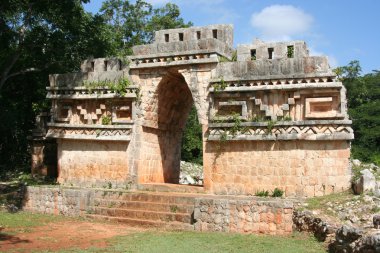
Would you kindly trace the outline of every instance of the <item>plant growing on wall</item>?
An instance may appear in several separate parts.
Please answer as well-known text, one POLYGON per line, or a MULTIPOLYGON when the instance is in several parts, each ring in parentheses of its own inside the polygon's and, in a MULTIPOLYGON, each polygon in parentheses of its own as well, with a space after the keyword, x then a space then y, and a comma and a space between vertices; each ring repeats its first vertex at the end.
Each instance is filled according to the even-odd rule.
POLYGON ((127 88, 129 87, 131 83, 130 82, 128 78, 123 78, 118 81, 119 82, 113 83, 111 83, 111 85, 109 87, 111 90, 122 96, 125 96, 127 88))
POLYGON ((276 187, 273 191, 271 196, 274 197, 282 197, 284 193, 284 191, 276 187))
POLYGON ((230 133, 232 136, 232 138, 236 137, 237 135, 242 129, 241 123, 242 123, 240 115, 241 114, 235 113, 233 114, 232 115, 232 122, 233 124, 231 128, 230 129, 230 133))
POLYGON ((272 131, 276 123, 276 121, 275 121, 269 120, 271 121, 267 121, 267 131, 268 129, 267 135, 272 135, 272 131))
POLYGON ((106 115, 108 116, 103 116, 101 117, 101 121, 102 125, 110 125, 112 124, 112 120, 110 116, 106 115))
POLYGON ((259 191, 256 191, 255 196, 262 197, 268 197, 269 195, 269 191, 267 190, 263 190, 259 191))
POLYGON ((237 50, 234 50, 231 55, 231 59, 228 58, 224 56, 219 56, 218 58, 220 63, 227 62, 236 62, 237 60, 237 50))
POLYGON ((213 84, 214 90, 217 93, 221 91, 225 90, 226 86, 227 88, 227 83, 225 82, 223 77, 221 77, 220 82, 213 84))
POLYGON ((83 82, 85 88, 92 94, 92 90, 100 88, 108 88, 117 94, 121 96, 125 96, 127 88, 131 85, 131 83, 128 78, 121 78, 116 82, 112 82, 108 80, 99 81, 87 82, 83 82))

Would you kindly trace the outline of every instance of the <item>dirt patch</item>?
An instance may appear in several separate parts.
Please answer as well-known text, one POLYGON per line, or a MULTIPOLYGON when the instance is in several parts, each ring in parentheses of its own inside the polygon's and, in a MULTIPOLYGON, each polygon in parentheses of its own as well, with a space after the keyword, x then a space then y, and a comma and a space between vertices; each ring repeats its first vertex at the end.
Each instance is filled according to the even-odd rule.
POLYGON ((3 252, 13 251, 20 252, 24 252, 48 250, 54 251, 74 248, 87 249, 93 247, 102 248, 107 246, 107 239, 119 235, 125 235, 129 233, 145 230, 141 228, 128 227, 127 225, 111 224, 83 221, 62 221, 55 223, 49 223, 48 225, 31 228, 30 231, 26 232, 18 233, 11 229, 3 229, 0 233, 0 251, 3 252))

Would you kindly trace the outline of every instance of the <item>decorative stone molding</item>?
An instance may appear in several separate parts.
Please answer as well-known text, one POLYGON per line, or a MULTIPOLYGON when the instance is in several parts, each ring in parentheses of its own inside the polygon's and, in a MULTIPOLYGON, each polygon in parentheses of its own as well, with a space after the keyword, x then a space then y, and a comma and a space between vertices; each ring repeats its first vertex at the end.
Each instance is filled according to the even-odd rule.
POLYGON ((232 123, 210 123, 207 140, 212 141, 220 141, 223 135, 227 137, 227 140, 232 140, 236 141, 241 140, 265 140, 269 141, 284 140, 352 140, 354 137, 352 128, 350 127, 351 121, 314 121, 292 122, 284 122, 280 121, 275 123, 261 122, 247 122, 241 123, 239 132, 232 135, 230 129, 235 125, 232 123))
POLYGON ((51 124, 50 122, 48 131, 46 135, 47 138, 77 139, 94 140, 102 140, 125 141, 130 141, 132 132, 132 125, 80 125, 58 124, 51 124))
POLYGON ((80 99, 94 99, 117 98, 121 98, 119 97, 128 98, 136 98, 136 94, 138 90, 138 86, 132 85, 125 90, 125 94, 122 96, 116 92, 116 91, 106 87, 89 89, 83 86, 79 87, 65 88, 57 87, 51 88, 53 87, 47 87, 47 92, 48 90, 47 97, 49 99, 71 99, 75 100, 80 99))
POLYGON ((130 68, 133 69, 149 68, 156 67, 169 67, 183 65, 196 64, 217 63, 219 62, 218 57, 218 52, 211 52, 207 50, 203 50, 201 51, 189 52, 182 54, 165 54, 149 55, 145 56, 145 55, 134 56, 130 57, 131 63, 130 68))
MULTIPOLYGON (((283 90, 306 89, 329 88, 342 88, 342 84, 338 82, 334 82, 332 78, 328 77, 323 78, 309 79, 302 78, 298 79, 278 79, 247 81, 242 80, 228 81, 223 81, 227 85, 224 89, 220 91, 218 89, 217 93, 230 92, 244 92, 249 91, 272 90, 283 90)), ((221 80, 213 80, 209 89, 210 92, 216 93, 215 89, 213 85, 221 82, 221 80)))

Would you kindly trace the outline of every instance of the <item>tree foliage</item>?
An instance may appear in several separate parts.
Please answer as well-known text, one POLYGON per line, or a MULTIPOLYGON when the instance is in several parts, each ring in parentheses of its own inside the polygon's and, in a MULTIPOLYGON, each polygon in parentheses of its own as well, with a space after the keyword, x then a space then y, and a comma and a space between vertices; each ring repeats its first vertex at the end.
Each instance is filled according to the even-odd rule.
POLYGON ((170 29, 175 28, 188 27, 192 25, 191 21, 186 24, 180 16, 180 11, 177 5, 169 3, 160 8, 154 9, 151 4, 148 3, 141 0, 134 2, 119 0, 106 0, 103 4, 100 10, 100 14, 107 24, 109 30, 108 35, 113 49, 108 54, 124 57, 123 56, 132 54, 131 48, 135 45, 145 44, 152 42, 154 36, 154 32, 161 29, 170 29))
POLYGON ((189 114, 184 133, 183 132, 181 151, 181 160, 185 161, 190 162, 201 164, 203 163, 203 159, 202 152, 203 154, 202 139, 202 128, 198 120, 197 112, 194 104, 189 114))
POLYGON ((0 172, 17 167, 27 167, 29 159, 27 137, 33 127, 36 110, 42 109, 45 104, 45 88, 48 84, 48 73, 61 73, 78 69, 80 60, 90 55, 99 56, 105 53, 108 43, 100 36, 92 36, 102 30, 103 22, 99 16, 93 16, 83 11, 82 2, 88 1, 70 0, 55 1, 43 0, 5 0, 0 2, 0 116, 2 120, 0 127, 0 172))
POLYGON ((353 121, 353 126, 355 135, 355 139, 352 144, 352 157, 367 162, 374 162, 380 165, 380 72, 378 71, 364 75, 360 75, 361 71, 360 65, 358 61, 352 61, 346 66, 335 69, 338 75, 342 79, 343 83, 347 89, 348 101, 348 111, 350 116, 353 121))
POLYGON ((48 80, 48 74, 70 72, 78 70, 82 60, 89 57, 120 56, 131 52, 130 48, 135 45, 151 42, 154 29, 172 28, 188 26, 192 23, 184 23, 177 6, 172 4, 156 9, 149 4, 140 0, 134 1, 106 0, 100 13, 94 15, 85 11, 82 5, 90 0, 1 0, 0 5, 0 117, 2 121, 0 125, 0 176, 4 171, 14 170, 19 167, 30 171, 27 137, 33 127, 36 114, 41 110, 48 108, 49 102, 45 101, 46 92, 45 87, 49 85, 48 80))

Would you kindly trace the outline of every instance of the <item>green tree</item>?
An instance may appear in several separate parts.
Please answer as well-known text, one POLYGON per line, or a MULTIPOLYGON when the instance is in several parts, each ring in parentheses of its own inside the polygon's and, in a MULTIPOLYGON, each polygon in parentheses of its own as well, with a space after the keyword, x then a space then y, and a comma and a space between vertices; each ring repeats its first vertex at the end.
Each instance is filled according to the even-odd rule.
POLYGON ((33 127, 36 112, 48 104, 45 100, 46 92, 45 88, 48 84, 48 73, 60 73, 77 70, 82 59, 90 55, 99 56, 106 54, 109 44, 104 37, 106 27, 101 17, 92 15, 85 12, 81 4, 88 0, 62 0, 58 1, 42 0, 5 0, 0 2, 0 117, 3 121, 0 125, 0 173, 20 167, 26 170, 30 170, 27 137, 33 127))
POLYGON ((361 68, 358 61, 352 61, 347 66, 341 67, 336 70, 347 90, 348 100, 348 111, 350 116, 353 121, 353 127, 355 134, 355 139, 352 144, 352 157, 367 162, 374 162, 380 165, 380 72, 378 71, 368 74, 360 76, 361 68))
POLYGON ((124 56, 132 54, 132 46, 137 45, 144 44, 152 42, 154 36, 154 32, 161 29, 170 29, 175 28, 188 27, 192 25, 191 21, 186 24, 180 16, 180 11, 177 5, 169 3, 160 8, 153 8, 152 5, 144 1, 140 0, 133 2, 126 0, 106 0, 103 4, 100 10, 101 15, 107 23, 109 32, 108 31, 109 40, 111 41, 112 49, 109 53, 109 55, 125 57, 124 56))
POLYGON ((202 152, 203 149, 202 144, 202 128, 198 120, 197 112, 195 106, 193 106, 189 114, 184 133, 183 132, 181 151, 181 160, 185 161, 190 162, 201 164, 203 163, 202 152))
POLYGON ((38 0, 25 0, 21 1, 11 0, 5 0, 0 2, 0 29, 1 36, 0 43, 0 91, 2 90, 9 79, 32 72, 40 72, 46 70, 50 70, 71 71, 78 67, 78 63, 81 59, 90 55, 99 56, 105 54, 108 42, 98 34, 102 35, 103 22, 100 16, 93 16, 85 12, 82 6, 82 2, 88 2, 88 0, 64 0, 60 1, 38 0))

